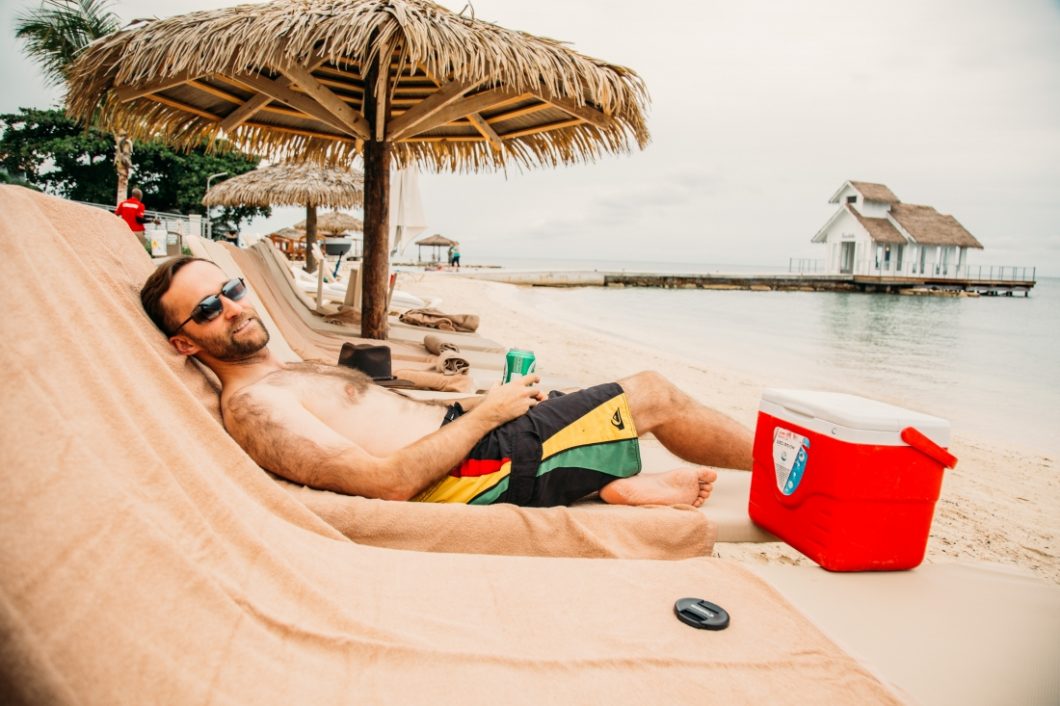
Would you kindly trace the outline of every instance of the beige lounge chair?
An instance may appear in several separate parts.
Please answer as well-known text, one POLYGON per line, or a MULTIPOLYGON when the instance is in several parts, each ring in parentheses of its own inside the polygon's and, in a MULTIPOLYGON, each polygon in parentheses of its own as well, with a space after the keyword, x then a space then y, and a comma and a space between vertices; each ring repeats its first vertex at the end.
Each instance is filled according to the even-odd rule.
POLYGON ((801 567, 746 567, 705 557, 674 561, 458 555, 381 549, 352 542, 281 490, 228 438, 203 400, 214 393, 198 370, 172 351, 139 309, 137 289, 152 267, 139 246, 104 213, 12 186, 0 186, 4 327, 0 494, 6 499, 0 517, 0 691, 5 703, 214 703, 218 704, 359 703, 594 703, 623 704, 898 703, 903 697, 923 703, 1056 703, 1060 593, 1055 586, 999 572, 932 566, 895 574, 837 575, 801 567), (672 601, 685 595, 708 597, 731 611, 732 625, 722 632, 695 631, 673 619, 672 601), (47 279, 35 267, 42 248, 50 253, 47 279), (894 646, 889 655, 872 651, 883 636, 894 646))

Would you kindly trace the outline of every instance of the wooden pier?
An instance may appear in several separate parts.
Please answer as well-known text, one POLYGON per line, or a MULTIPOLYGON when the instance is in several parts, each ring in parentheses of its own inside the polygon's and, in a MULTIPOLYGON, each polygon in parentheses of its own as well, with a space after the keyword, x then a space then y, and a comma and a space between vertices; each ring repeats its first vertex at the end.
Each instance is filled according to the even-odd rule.
POLYGON ((766 274, 686 274, 584 271, 519 271, 493 270, 474 272, 464 270, 463 276, 534 286, 567 287, 595 286, 614 287, 647 287, 677 289, 830 292, 873 292, 915 295, 964 296, 1012 296, 1017 293, 1027 297, 1035 284, 1035 280, 975 278, 843 275, 796 273, 766 274))

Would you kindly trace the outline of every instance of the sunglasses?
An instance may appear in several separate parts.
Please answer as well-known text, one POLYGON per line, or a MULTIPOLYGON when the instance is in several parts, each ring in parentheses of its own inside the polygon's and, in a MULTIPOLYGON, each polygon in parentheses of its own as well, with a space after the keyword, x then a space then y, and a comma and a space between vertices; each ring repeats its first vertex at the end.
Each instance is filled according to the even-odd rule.
POLYGON ((246 294, 247 290, 243 278, 233 278, 224 284, 218 294, 207 296, 196 305, 190 316, 181 323, 170 335, 175 335, 188 323, 192 321, 198 324, 204 324, 218 317, 224 311, 221 296, 231 301, 240 301, 246 294))

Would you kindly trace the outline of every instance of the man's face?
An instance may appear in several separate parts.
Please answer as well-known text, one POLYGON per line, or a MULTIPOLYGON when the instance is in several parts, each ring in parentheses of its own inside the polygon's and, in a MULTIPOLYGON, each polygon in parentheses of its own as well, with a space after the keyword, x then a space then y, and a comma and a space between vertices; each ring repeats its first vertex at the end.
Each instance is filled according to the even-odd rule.
MULTIPOLYGON (((216 318, 201 324, 191 320, 169 338, 180 352, 189 355, 205 354, 219 361, 234 362, 246 359, 264 349, 269 340, 269 335, 254 309, 245 300, 235 301, 221 296, 222 312, 216 318)), ((229 277, 213 264, 199 261, 187 264, 177 272, 169 289, 162 298, 163 305, 175 323, 183 322, 204 298, 218 294, 229 277)))

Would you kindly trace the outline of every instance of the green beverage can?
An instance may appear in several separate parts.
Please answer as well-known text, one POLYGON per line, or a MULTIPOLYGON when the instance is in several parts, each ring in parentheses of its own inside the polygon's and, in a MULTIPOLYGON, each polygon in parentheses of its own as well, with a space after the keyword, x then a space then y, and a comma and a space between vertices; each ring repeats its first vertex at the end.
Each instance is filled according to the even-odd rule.
POLYGON ((534 372, 536 361, 535 355, 532 351, 516 349, 510 349, 506 355, 505 364, 502 383, 507 383, 527 375, 534 372))

